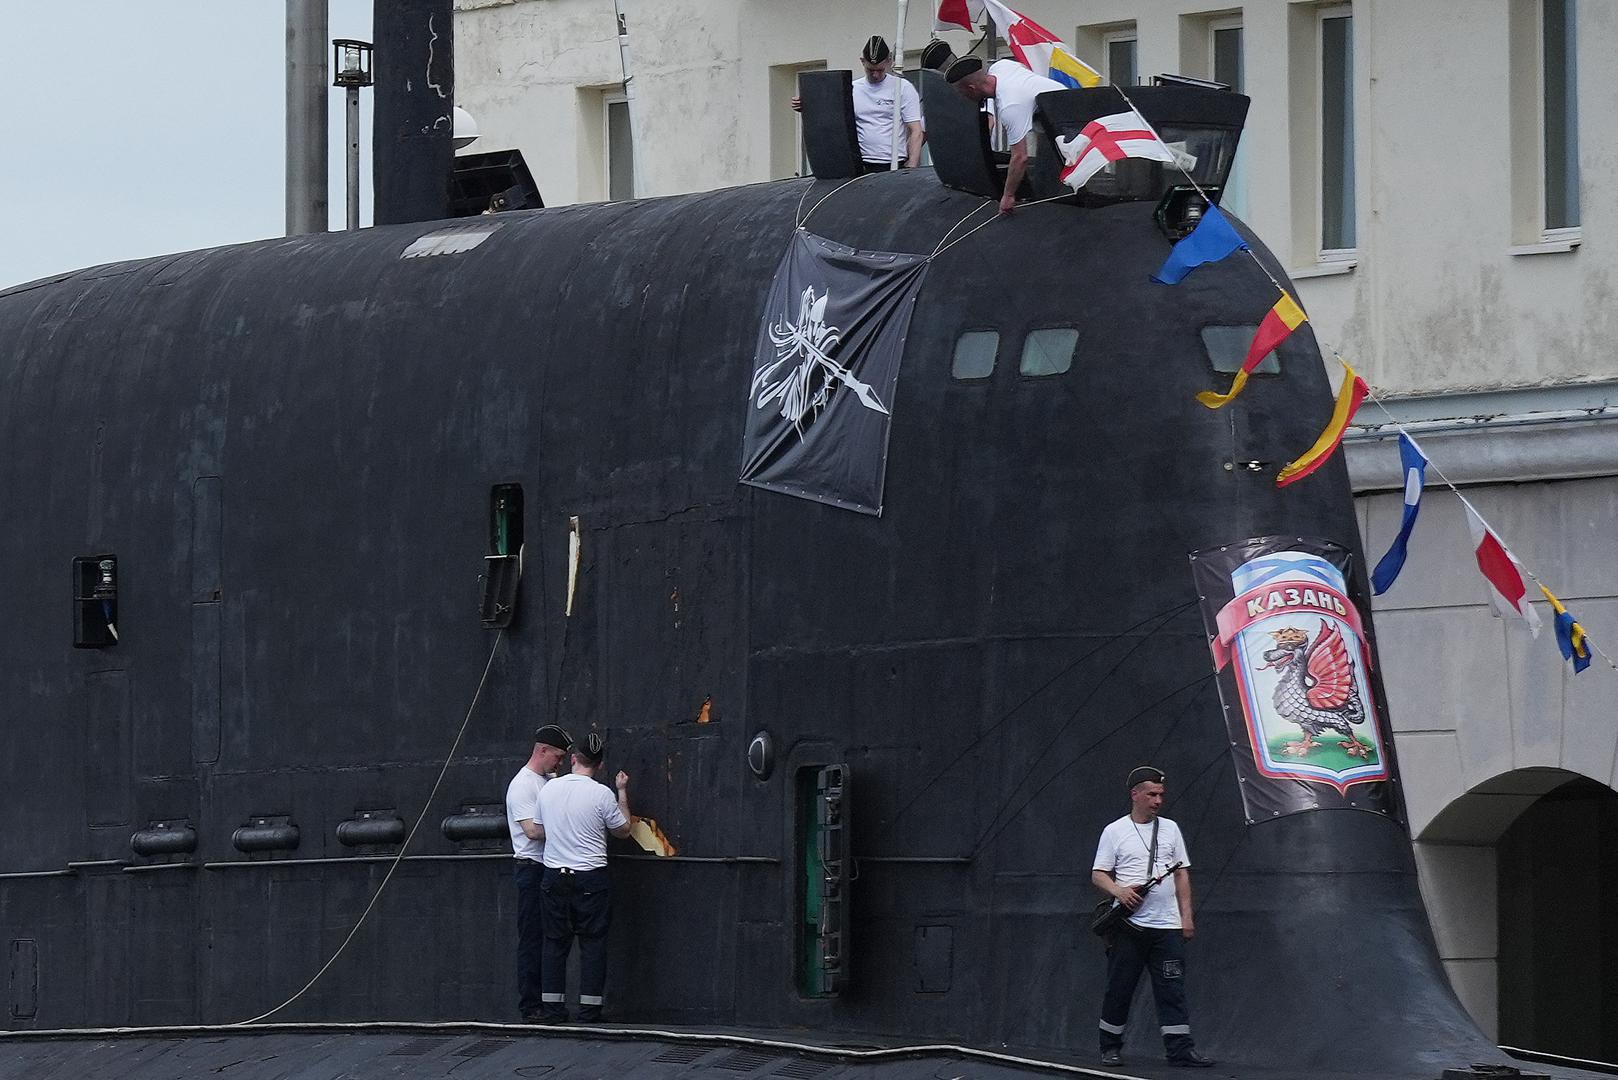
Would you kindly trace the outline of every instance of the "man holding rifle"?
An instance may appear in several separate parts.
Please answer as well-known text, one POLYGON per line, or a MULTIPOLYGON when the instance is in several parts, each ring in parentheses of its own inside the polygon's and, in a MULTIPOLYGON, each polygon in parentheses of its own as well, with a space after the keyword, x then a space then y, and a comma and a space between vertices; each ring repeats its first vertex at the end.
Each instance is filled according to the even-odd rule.
POLYGON ((1102 832, 1091 875, 1095 885, 1131 913, 1108 939, 1107 983, 1100 1020, 1100 1044, 1102 1065, 1119 1065, 1131 1000, 1143 968, 1149 971, 1168 1062, 1176 1066, 1207 1067, 1215 1063, 1196 1051, 1190 1032, 1184 980, 1185 944, 1195 934, 1188 853, 1176 822, 1160 816, 1165 789, 1163 772, 1144 765, 1128 774, 1131 812, 1108 825, 1102 832), (1165 877, 1173 877, 1173 890, 1154 886, 1165 877))

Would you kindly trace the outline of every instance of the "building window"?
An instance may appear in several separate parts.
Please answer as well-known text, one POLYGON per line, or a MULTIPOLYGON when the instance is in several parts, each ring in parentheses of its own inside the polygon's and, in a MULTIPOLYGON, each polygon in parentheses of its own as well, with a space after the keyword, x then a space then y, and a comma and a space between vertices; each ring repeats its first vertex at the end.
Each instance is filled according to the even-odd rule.
POLYGON ((1228 86, 1235 93, 1245 93, 1244 84, 1243 29, 1239 19, 1219 19, 1210 21, 1209 33, 1210 72, 1212 80, 1228 86))
POLYGON ((1329 259, 1352 252, 1356 246, 1353 75, 1353 22, 1350 8, 1324 8, 1319 14, 1320 131, 1321 207, 1321 258, 1329 259))
MULTIPOLYGON (((1213 81, 1226 85, 1234 93, 1245 94, 1244 48, 1243 25, 1238 17, 1211 19, 1208 26, 1208 72, 1213 81)), ((1221 206, 1240 216, 1245 216, 1245 142, 1239 142, 1237 152, 1230 169, 1220 201, 1221 206)))
POLYGON ((952 362, 952 377, 958 380, 977 380, 989 378, 994 369, 999 339, 998 331, 990 330, 965 331, 958 339, 952 362))
POLYGON ((633 143, 628 100, 621 94, 604 95, 604 179, 608 199, 613 202, 635 198, 633 143))
POLYGON ((826 70, 826 62, 821 61, 771 66, 770 71, 770 167, 772 180, 812 175, 803 139, 802 115, 790 107, 791 99, 799 95, 799 77, 801 73, 826 70))
POLYGON ((1025 339, 1020 361, 1020 373, 1025 376, 1035 377, 1061 374, 1071 369, 1078 337, 1077 328, 1045 328, 1031 331, 1025 339))
POLYGON ((1572 0, 1541 0, 1541 65, 1543 82, 1544 226, 1546 231, 1577 228, 1580 224, 1576 42, 1576 3, 1572 0))
POLYGON ((1126 87, 1134 86, 1138 80, 1137 51, 1137 36, 1134 27, 1115 31, 1103 35, 1104 56, 1106 69, 1103 73, 1106 82, 1111 85, 1126 87))

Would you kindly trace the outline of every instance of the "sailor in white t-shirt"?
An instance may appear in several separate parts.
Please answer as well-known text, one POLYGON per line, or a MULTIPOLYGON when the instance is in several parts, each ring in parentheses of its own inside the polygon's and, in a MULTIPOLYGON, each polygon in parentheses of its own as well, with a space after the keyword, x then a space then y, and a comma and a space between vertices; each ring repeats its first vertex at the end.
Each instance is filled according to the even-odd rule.
POLYGON ((628 775, 620 770, 615 777, 616 794, 595 778, 604 758, 605 743, 599 733, 591 733, 584 741, 571 746, 572 772, 546 784, 540 794, 539 812, 545 824, 544 874, 542 884, 546 934, 541 1022, 566 1021, 565 975, 568 955, 575 937, 579 938, 579 1022, 594 1022, 602 1018, 606 972, 606 938, 610 922, 610 883, 607 867, 607 837, 628 838, 632 820, 627 800, 628 775))
POLYGON ((571 740, 566 731, 555 725, 544 725, 534 733, 534 746, 528 761, 509 782, 506 798, 506 808, 514 855, 514 876, 518 897, 517 976, 520 1014, 527 1020, 538 1019, 542 1006, 542 962, 544 946, 542 883, 545 834, 538 812, 539 796, 547 778, 559 765, 571 740))
MULTIPOLYGON (((860 153, 866 172, 888 171, 891 166, 893 130, 894 94, 899 93, 900 120, 903 128, 900 161, 903 168, 917 168, 925 136, 920 97, 916 89, 908 80, 892 74, 892 54, 887 42, 880 36, 872 36, 867 40, 860 57, 865 77, 854 79, 852 89, 853 107, 860 153)), ((791 103, 794 109, 801 110, 801 99, 794 97, 791 103)))
POLYGON ((1131 812, 1108 825, 1102 832, 1091 875, 1095 886, 1122 903, 1132 912, 1125 926, 1108 940, 1107 984, 1099 1024, 1102 1065, 1119 1065, 1131 1000, 1143 969, 1149 972, 1167 1058, 1174 1065, 1205 1067, 1215 1063, 1197 1052, 1190 1031, 1185 988, 1185 942, 1195 935, 1189 868, 1192 862, 1177 823, 1160 816, 1165 790, 1165 774, 1152 766, 1141 766, 1128 775, 1131 812))
POLYGON ((986 70, 978 57, 965 57, 952 64, 946 73, 946 78, 962 96, 975 103, 993 100, 996 121, 1004 132, 1011 155, 1007 170, 1000 208, 1001 213, 1011 213, 1015 205, 1017 190, 1026 172, 1028 161, 1034 150, 1033 123, 1037 95, 1046 92, 1070 89, 1047 77, 1036 74, 1018 61, 1008 59, 997 61, 986 70))

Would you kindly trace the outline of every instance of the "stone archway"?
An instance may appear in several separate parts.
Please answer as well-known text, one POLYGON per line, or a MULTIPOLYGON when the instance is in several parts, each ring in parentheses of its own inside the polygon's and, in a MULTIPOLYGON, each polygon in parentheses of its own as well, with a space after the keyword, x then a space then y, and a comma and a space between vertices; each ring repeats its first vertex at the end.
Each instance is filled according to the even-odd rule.
POLYGON ((1618 1014, 1618 793, 1605 784, 1567 769, 1527 768, 1504 773, 1449 801, 1417 834, 1415 846, 1422 889, 1446 970, 1460 999, 1487 1033, 1504 1044, 1595 1060, 1618 1061, 1618 1033, 1606 1019, 1618 1014))

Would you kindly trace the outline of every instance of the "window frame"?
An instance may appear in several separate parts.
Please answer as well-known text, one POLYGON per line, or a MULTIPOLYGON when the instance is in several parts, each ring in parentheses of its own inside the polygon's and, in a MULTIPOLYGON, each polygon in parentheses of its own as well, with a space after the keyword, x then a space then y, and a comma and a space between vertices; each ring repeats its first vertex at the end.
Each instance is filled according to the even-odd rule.
POLYGON ((1139 38, 1137 25, 1131 24, 1126 27, 1103 32, 1101 37, 1104 85, 1112 86, 1118 85, 1113 78, 1112 63, 1112 45, 1127 42, 1134 45, 1134 81, 1123 85, 1127 88, 1132 88, 1139 84, 1139 38))
POLYGON ((1315 243, 1318 264, 1352 263, 1357 261, 1359 232, 1357 169, 1359 156, 1355 152, 1357 111, 1354 107, 1355 84, 1354 71, 1353 3, 1322 4, 1314 10, 1314 47, 1316 92, 1315 111, 1315 160, 1318 173, 1315 195, 1316 222, 1315 243), (1351 194, 1347 200, 1354 226, 1354 246, 1338 248, 1325 247, 1326 217, 1326 66, 1325 25, 1327 21, 1346 17, 1350 20, 1347 99, 1350 122, 1347 145, 1352 160, 1346 172, 1351 194))
POLYGON ((628 95, 620 88, 616 91, 604 91, 601 96, 602 183, 603 201, 631 201, 635 199, 634 138, 628 95), (629 127, 628 137, 631 151, 629 181, 630 193, 626 200, 614 200, 612 193, 612 108, 617 103, 625 106, 625 122, 629 127))
POLYGON ((1576 200, 1572 224, 1553 227, 1549 222, 1551 153, 1548 144, 1550 131, 1549 114, 1551 99, 1549 83, 1551 74, 1546 59, 1549 43, 1545 33, 1546 0, 1537 0, 1534 15, 1534 55, 1538 68, 1538 77, 1535 81, 1537 99, 1535 112, 1538 125, 1536 148, 1538 160, 1538 209, 1537 218, 1540 240, 1547 244, 1577 242, 1582 236, 1582 172, 1579 160, 1579 105, 1577 89, 1578 7, 1577 0, 1562 0, 1564 21, 1571 39, 1565 60, 1572 61, 1564 77, 1572 76, 1572 110, 1563 118, 1564 138, 1571 144, 1572 154, 1571 186, 1576 200))
POLYGON ((1236 29, 1242 33, 1239 53, 1242 79, 1242 84, 1230 86, 1232 91, 1238 93, 1245 93, 1246 60, 1245 53, 1246 46, 1244 21, 1241 12, 1227 15, 1209 18, 1207 24, 1206 44, 1208 60, 1208 79, 1219 82, 1217 68, 1217 33, 1236 29))

